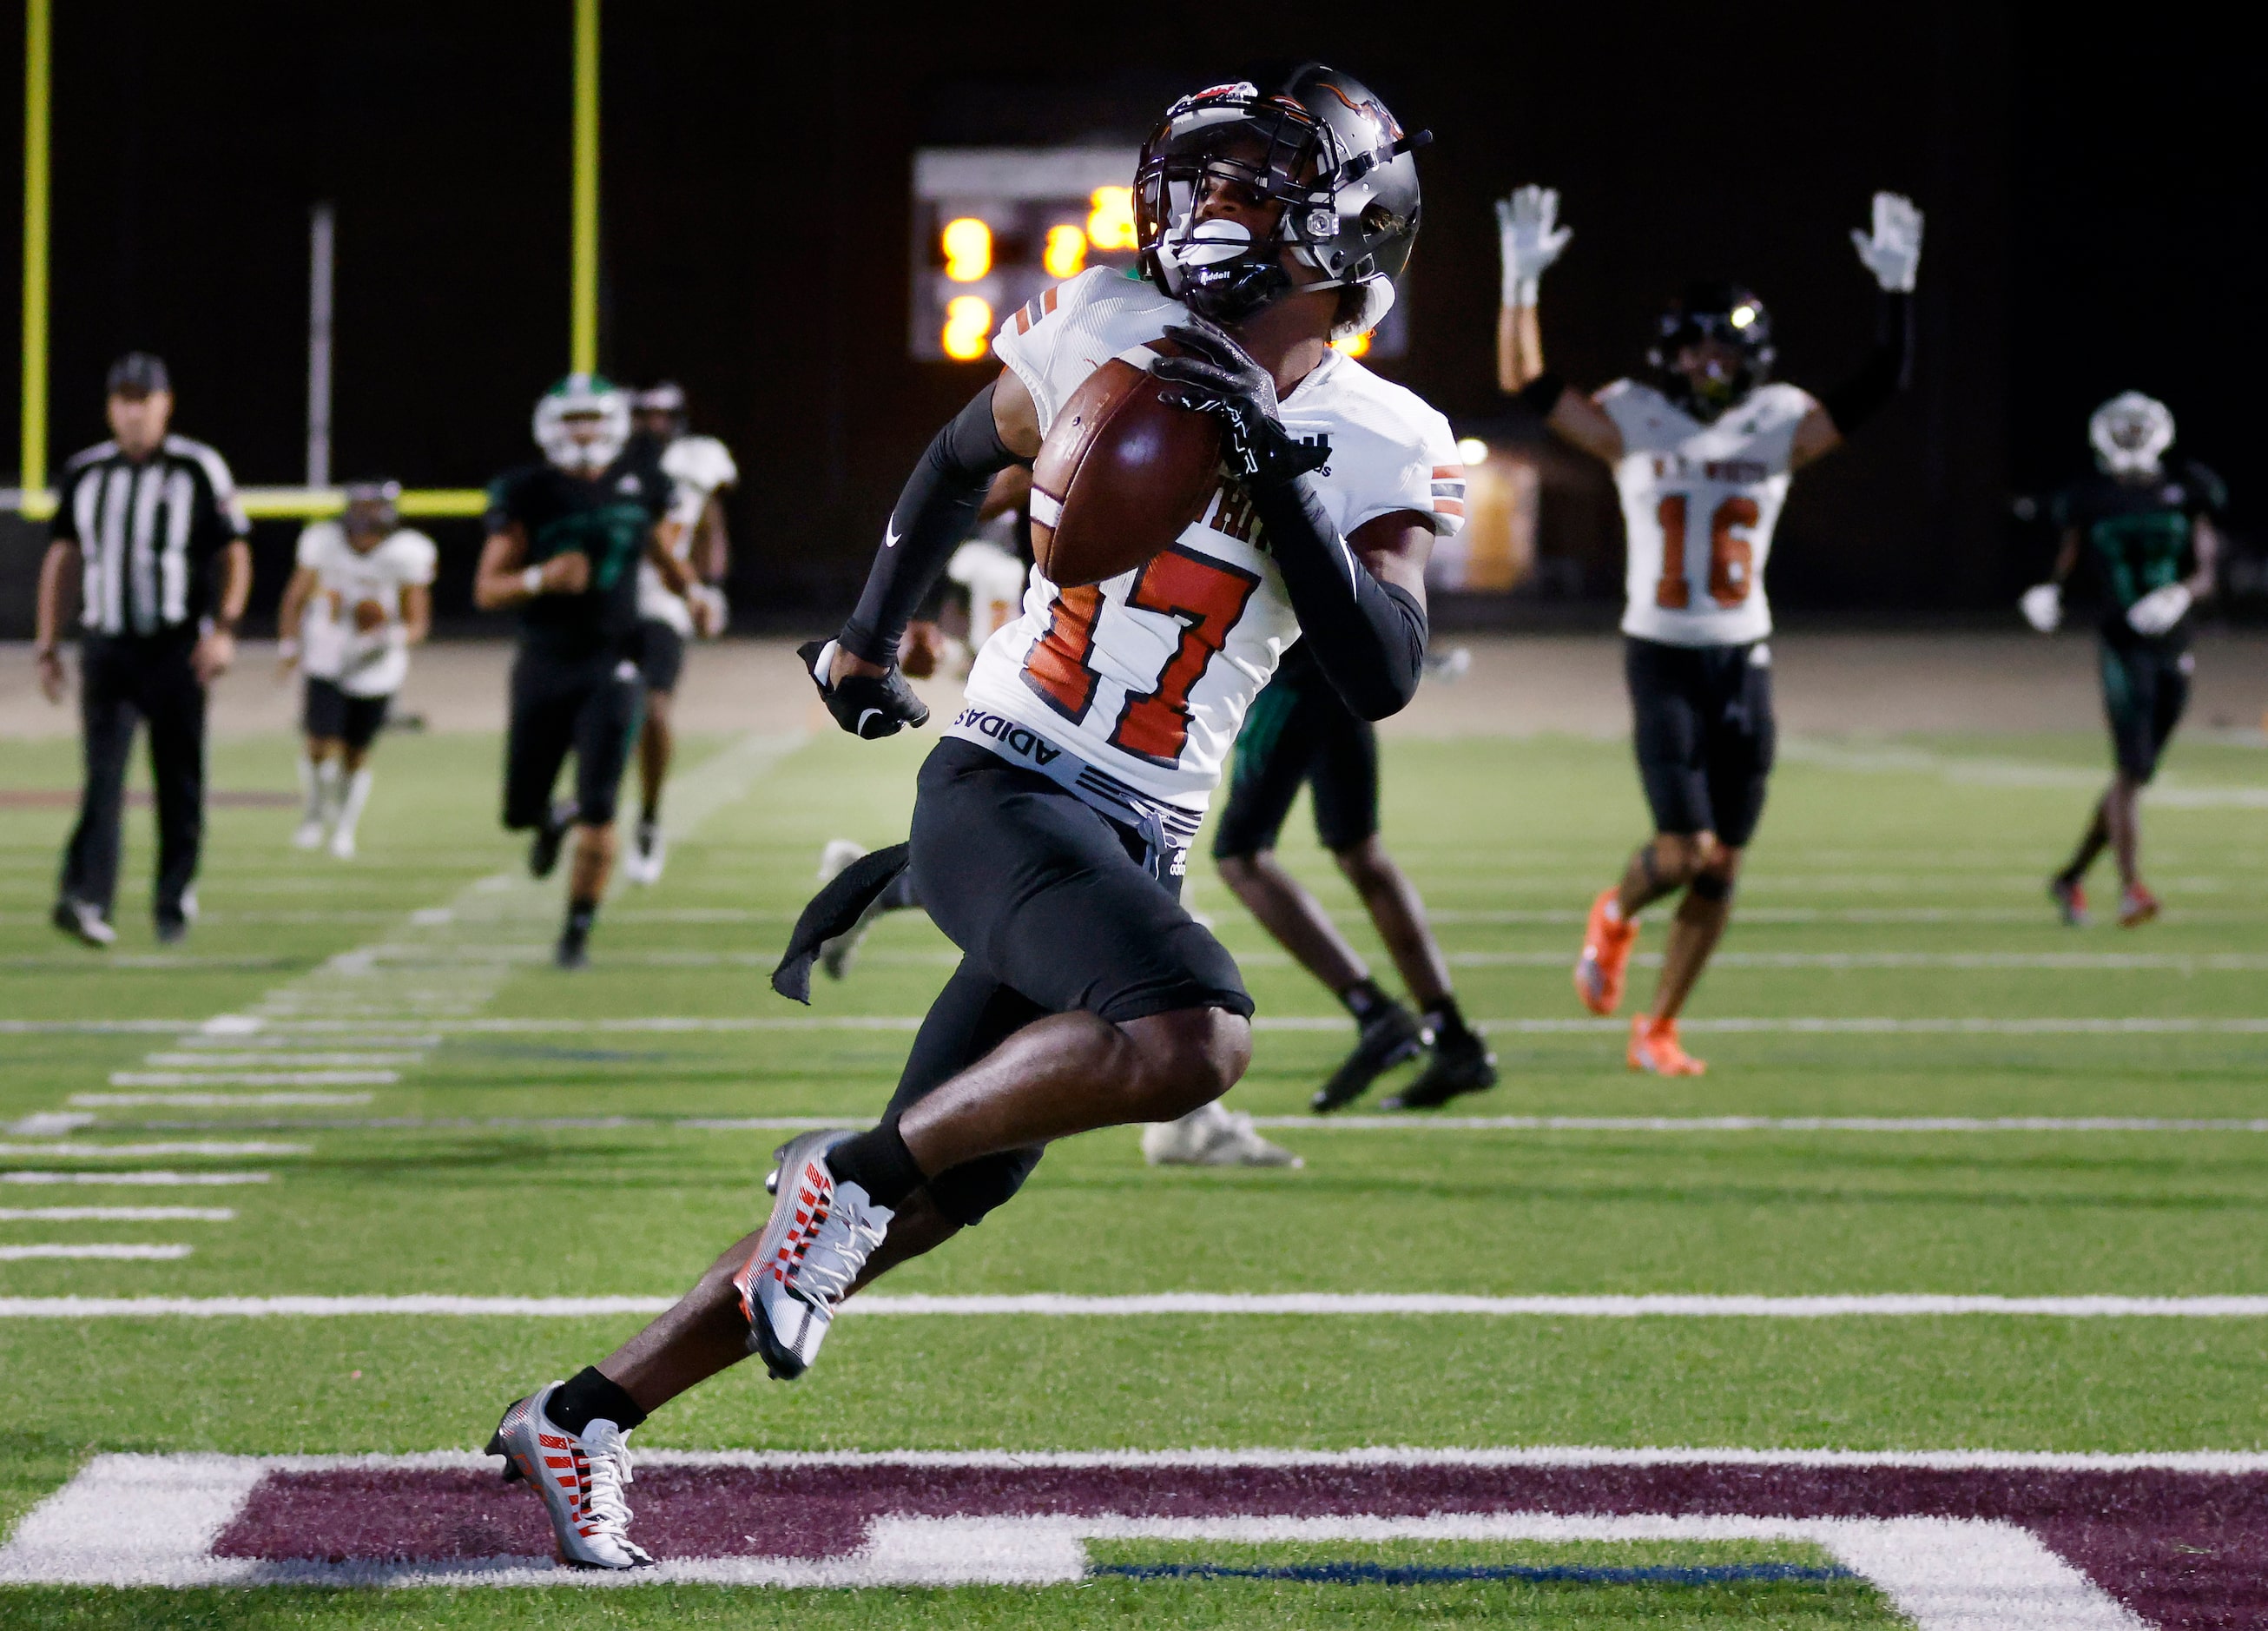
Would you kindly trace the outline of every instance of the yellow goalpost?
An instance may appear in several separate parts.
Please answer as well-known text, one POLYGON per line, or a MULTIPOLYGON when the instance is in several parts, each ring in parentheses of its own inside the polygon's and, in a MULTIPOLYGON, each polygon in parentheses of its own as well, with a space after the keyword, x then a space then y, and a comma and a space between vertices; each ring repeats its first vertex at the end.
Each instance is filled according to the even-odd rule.
MULTIPOLYGON (((12 508, 29 520, 50 517, 56 500, 48 483, 49 259, 53 0, 26 0, 25 160, 21 291, 21 372, 18 487, 0 496, 0 508, 12 508)), ((573 0, 574 55, 569 366, 575 372, 596 372, 598 352, 600 0, 573 0)), ((343 507, 343 492, 336 487, 254 486, 241 490, 247 510, 255 518, 309 518, 335 513, 343 507)), ((409 517, 462 517, 481 514, 486 498, 481 489, 415 489, 403 492, 400 510, 409 517)))

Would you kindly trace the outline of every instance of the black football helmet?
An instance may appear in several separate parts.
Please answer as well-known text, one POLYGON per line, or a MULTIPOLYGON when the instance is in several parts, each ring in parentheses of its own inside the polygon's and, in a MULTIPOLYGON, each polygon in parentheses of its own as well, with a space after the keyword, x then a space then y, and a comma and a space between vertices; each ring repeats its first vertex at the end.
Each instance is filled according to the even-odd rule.
POLYGON ((1776 356, 1770 314, 1761 299, 1742 285, 1727 282, 1695 282, 1660 314, 1646 358, 1650 365, 1666 374, 1668 393, 1681 407, 1712 418, 1769 380, 1776 356), (1720 392, 1696 394, 1691 381, 1674 366, 1680 351, 1708 340, 1720 341, 1738 351, 1742 363, 1720 392))
POLYGON ((1177 101, 1143 145, 1134 198, 1142 270, 1165 292, 1215 321, 1233 325, 1292 289, 1283 247, 1327 277, 1307 289, 1359 286, 1366 292, 1362 310, 1348 331, 1373 328, 1392 306, 1395 283, 1408 263, 1419 221, 1419 186, 1412 151, 1432 140, 1430 131, 1407 135, 1375 95, 1350 77, 1316 63, 1296 71, 1280 92, 1264 97, 1249 81, 1211 87, 1177 101), (1202 184, 1210 178, 1232 180, 1282 207, 1274 239, 1256 243, 1241 225, 1222 221, 1192 222, 1202 184))
POLYGON ((400 526, 399 504, 402 489, 398 480, 375 478, 347 483, 343 489, 342 528, 351 536, 390 536, 400 526))

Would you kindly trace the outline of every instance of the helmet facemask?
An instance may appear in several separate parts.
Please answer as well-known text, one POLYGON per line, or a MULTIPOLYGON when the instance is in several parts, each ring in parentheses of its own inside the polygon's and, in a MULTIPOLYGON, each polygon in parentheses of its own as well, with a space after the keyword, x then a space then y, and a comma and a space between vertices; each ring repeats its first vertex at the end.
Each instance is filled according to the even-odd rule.
POLYGON ((628 395, 598 374, 569 374, 539 401, 533 419, 533 436, 551 463, 563 470, 589 477, 601 473, 621 454, 631 433, 630 410, 628 395))
POLYGON ((1319 68, 1296 74, 1288 94, 1263 98, 1249 82, 1216 87, 1177 102, 1145 144, 1136 185, 1136 214, 1145 272, 1166 292, 1212 321, 1233 326, 1285 295, 1361 284, 1365 293, 1354 320, 1336 325, 1336 332, 1354 333, 1375 326, 1393 304, 1393 280, 1405 265, 1417 223, 1417 175, 1408 152, 1428 137, 1405 137, 1376 99, 1354 82, 1319 68), (1276 209, 1274 227, 1260 238, 1241 221, 1196 218, 1211 189, 1231 186, 1276 209), (1317 281, 1296 281, 1287 264, 1287 260, 1324 273, 1317 281))
POLYGON ((2176 430, 2174 417, 2165 404, 2139 392, 2128 391, 2104 402, 2089 419, 2089 438, 2100 469, 2115 476, 2146 478, 2160 474, 2163 453, 2174 443, 2176 430))
POLYGON ((1754 293, 1733 284, 1694 284, 1660 316, 1646 359, 1667 376, 1668 395, 1680 406, 1704 421, 1713 420, 1768 380, 1776 357, 1769 314, 1754 293), (1684 353, 1702 350, 1707 357, 1730 359, 1727 366, 1696 370, 1679 365, 1684 353))
POLYGON ((399 528, 400 483, 387 480, 350 483, 344 489, 344 504, 340 525, 350 546, 361 553, 372 550, 399 528))

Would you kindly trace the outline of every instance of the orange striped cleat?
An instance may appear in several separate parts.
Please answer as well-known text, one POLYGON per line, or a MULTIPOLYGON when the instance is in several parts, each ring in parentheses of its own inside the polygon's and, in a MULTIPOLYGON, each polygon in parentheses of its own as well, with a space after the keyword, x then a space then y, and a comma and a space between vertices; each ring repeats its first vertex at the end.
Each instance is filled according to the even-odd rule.
POLYGON ((1589 911, 1582 949, 1572 972, 1574 988, 1586 1007, 1598 1016, 1612 1015, 1622 1000, 1628 962, 1638 934, 1638 923, 1609 915, 1609 907, 1616 900, 1617 889, 1609 886, 1594 901, 1589 911))
POLYGON ((1697 1076, 1706 1074, 1707 1064, 1685 1053, 1679 1040, 1675 1019, 1657 1020, 1648 1014, 1634 1016, 1626 1059, 1631 1069, 1663 1076, 1697 1076))

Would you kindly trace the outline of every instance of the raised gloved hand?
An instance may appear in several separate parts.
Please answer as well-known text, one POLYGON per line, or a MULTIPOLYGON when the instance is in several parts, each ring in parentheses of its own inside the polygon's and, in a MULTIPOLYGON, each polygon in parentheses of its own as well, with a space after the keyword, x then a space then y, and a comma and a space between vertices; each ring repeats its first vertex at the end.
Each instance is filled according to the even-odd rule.
POLYGON ((1495 203, 1499 226, 1502 284, 1501 300, 1506 306, 1534 306, 1537 302, 1539 277, 1556 262, 1572 237, 1572 230, 1557 225, 1557 191, 1530 183, 1495 203))
POLYGON ((798 653, 817 687, 827 707, 840 727, 853 735, 870 740, 894 735, 908 724, 918 727, 925 724, 930 712, 895 667, 881 675, 849 675, 831 684, 828 678, 838 646, 836 640, 813 641, 799 646, 798 653))
POLYGON ((2147 593, 2137 600, 2127 610, 2126 621, 2135 631, 2149 638, 2162 635, 2177 624, 2191 608, 2194 600, 2191 592, 2184 584, 2173 583, 2147 593))
POLYGON ((1165 334, 1188 354, 1163 358, 1152 368, 1153 376, 1174 387, 1177 405, 1194 410, 1219 413, 1223 421, 1229 463, 1245 484, 1279 485, 1326 464, 1330 453, 1323 438, 1295 439, 1283 424, 1273 379, 1224 328, 1194 314, 1186 327, 1167 328, 1165 334))
POLYGON ((696 583, 688 587, 686 599, 695 626, 696 635, 703 638, 713 638, 722 634, 729 624, 729 605, 722 589, 713 585, 696 583))
POLYGON ((1859 258, 1886 292, 1906 293, 1915 290, 1922 245, 1924 216, 1908 197, 1894 193, 1879 191, 1874 195, 1872 234, 1854 228, 1851 235, 1859 258))
POLYGON ((2019 601, 2020 609, 2026 620, 2036 631, 2043 634, 2053 633, 2059 626, 2062 614, 2060 587, 2053 582, 2044 582, 2027 590, 2019 601))

